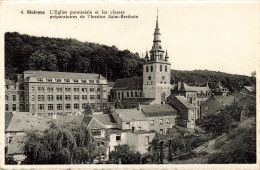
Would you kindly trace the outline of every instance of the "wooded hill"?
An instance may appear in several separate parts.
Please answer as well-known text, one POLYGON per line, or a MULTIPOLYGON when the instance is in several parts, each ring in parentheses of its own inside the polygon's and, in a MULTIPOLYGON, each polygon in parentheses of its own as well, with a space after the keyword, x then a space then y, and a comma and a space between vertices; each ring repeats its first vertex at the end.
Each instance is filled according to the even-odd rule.
MULTIPOLYGON (((110 81, 115 81, 116 79, 132 77, 138 76, 142 76, 142 66, 145 60, 139 57, 138 53, 134 53, 127 50, 120 50, 115 46, 108 46, 95 43, 85 42, 81 42, 75 39, 67 39, 32 36, 15 32, 7 32, 5 35, 5 77, 9 79, 16 80, 16 73, 23 73, 23 71, 28 70, 58 71, 65 72, 96 73, 100 73, 110 81)), ((232 91, 236 89, 240 89, 243 85, 248 85, 255 84, 255 77, 236 75, 219 72, 205 70, 185 71, 172 70, 171 82, 173 83, 177 81, 204 83, 208 80, 215 82, 221 81, 225 85, 232 91)))

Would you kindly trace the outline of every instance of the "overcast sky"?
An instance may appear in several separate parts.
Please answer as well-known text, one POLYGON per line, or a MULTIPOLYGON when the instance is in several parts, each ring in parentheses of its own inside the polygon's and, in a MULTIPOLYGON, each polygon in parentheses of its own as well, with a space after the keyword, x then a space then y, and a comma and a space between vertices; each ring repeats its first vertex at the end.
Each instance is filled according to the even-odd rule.
POLYGON ((4 32, 11 32, 15 31, 24 34, 39 36, 66 38, 73 38, 82 41, 94 42, 110 46, 114 45, 121 50, 128 49, 133 52, 137 52, 142 56, 146 50, 151 50, 156 18, 156 9, 159 8, 159 26, 161 34, 162 46, 164 50, 167 48, 170 59, 172 69, 183 70, 205 69, 245 75, 250 75, 251 71, 256 70, 256 52, 258 37, 258 8, 257 4, 220 3, 216 4, 208 3, 187 3, 183 4, 179 3, 164 3, 140 4, 110 4, 60 5, 62 4, 54 5, 4 5, 2 20, 4 24, 2 28, 4 32), (137 15, 139 19, 49 19, 49 10, 92 10, 90 11, 103 10, 109 11, 113 10, 120 11, 125 11, 126 14, 137 15), (44 10, 46 15, 31 15, 21 14, 22 9, 26 14, 26 10, 44 10))

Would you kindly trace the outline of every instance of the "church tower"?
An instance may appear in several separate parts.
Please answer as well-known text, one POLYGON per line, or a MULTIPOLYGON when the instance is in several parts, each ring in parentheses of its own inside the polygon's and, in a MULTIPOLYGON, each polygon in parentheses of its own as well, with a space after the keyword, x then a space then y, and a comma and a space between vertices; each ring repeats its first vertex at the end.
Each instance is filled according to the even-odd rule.
POLYGON ((154 37, 152 49, 149 51, 150 55, 150 58, 147 50, 146 53, 145 58, 145 62, 143 65, 143 93, 145 98, 153 98, 156 100, 152 103, 154 104, 164 104, 166 100, 166 96, 167 98, 171 93, 171 88, 170 79, 171 71, 170 69, 171 63, 169 63, 169 57, 166 49, 166 53, 162 48, 160 35, 161 37, 158 21, 158 10, 157 12, 157 16, 156 25, 154 33, 154 37))

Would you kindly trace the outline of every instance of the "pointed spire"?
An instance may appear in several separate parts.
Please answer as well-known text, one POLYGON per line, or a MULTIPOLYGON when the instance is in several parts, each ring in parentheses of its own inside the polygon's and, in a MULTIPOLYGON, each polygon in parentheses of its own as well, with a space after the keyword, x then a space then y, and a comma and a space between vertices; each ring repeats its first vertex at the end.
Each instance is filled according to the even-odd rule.
POLYGON ((148 51, 146 49, 145 61, 148 61, 148 51))
POLYGON ((167 63, 169 58, 167 50, 166 48, 165 60, 167 63))
POLYGON ((156 28, 159 28, 158 23, 158 7, 157 10, 157 17, 156 24, 156 28))

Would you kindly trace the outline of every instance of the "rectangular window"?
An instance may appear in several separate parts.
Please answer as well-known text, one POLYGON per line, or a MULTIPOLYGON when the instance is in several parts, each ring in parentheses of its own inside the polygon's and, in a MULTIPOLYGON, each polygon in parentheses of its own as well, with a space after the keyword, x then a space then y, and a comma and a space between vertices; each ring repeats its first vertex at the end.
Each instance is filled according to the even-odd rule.
POLYGON ((48 104, 48 110, 53 110, 53 104, 48 104))
POLYGON ((48 83, 49 82, 52 82, 52 78, 47 78, 48 83))
POLYGON ((82 92, 87 92, 87 88, 82 88, 82 92))
POLYGON ((37 78, 37 81, 42 82, 43 80, 43 78, 37 78))
POLYGON ((5 111, 8 111, 9 109, 9 105, 7 104, 5 104, 5 111))
POLYGON ((159 122, 160 125, 164 124, 163 123, 163 119, 160 119, 159 122))
POLYGON ((97 103, 97 109, 100 110, 101 108, 101 104, 99 103, 97 103))
POLYGON ((71 88, 65 88, 65 92, 71 92, 71 88))
POLYGON ((95 99, 95 95, 90 95, 90 100, 94 100, 95 99))
POLYGON ((53 95, 47 95, 47 101, 53 101, 53 95))
POLYGON ((56 95, 56 100, 58 101, 62 101, 62 95, 56 95))
POLYGON ((153 126, 154 124, 154 120, 150 120, 150 126, 153 126))
POLYGON ((133 92, 131 92, 131 97, 133 97, 133 92))
POLYGON ((100 100, 101 99, 100 95, 97 95, 97 99, 100 100))
POLYGON ((70 82, 70 79, 64 79, 65 82, 70 82))
POLYGON ((127 92, 127 97, 129 97, 129 92, 127 92))
POLYGON ((32 101, 35 101, 35 96, 33 94, 31 98, 32 98, 32 101))
POLYGON ((38 87, 38 92, 44 92, 44 87, 38 87))
POLYGON ((89 80, 90 83, 94 83, 94 80, 89 80))
POLYGON ((38 110, 44 110, 44 104, 38 104, 38 110))
POLYGON ((149 136, 145 136, 145 141, 144 145, 148 145, 149 143, 149 136))
POLYGON ((57 104, 57 110, 62 110, 62 104, 57 104))
POLYGON ((35 87, 33 85, 31 88, 32 92, 34 92, 35 87))
POLYGON ((13 101, 16 101, 16 95, 13 95, 13 101))
POLYGON ((61 82, 61 79, 56 79, 57 82, 61 82))
POLYGON ((85 82, 87 81, 82 79, 81 82, 83 83, 87 83, 85 82))
POLYGON ((7 95, 5 95, 5 101, 8 101, 9 100, 9 96, 7 95))
POLYGON ((74 95, 74 101, 78 101, 79 99, 79 95, 74 95))
POLYGON ((58 92, 62 92, 62 87, 57 87, 56 90, 58 92))
POLYGON ((139 97, 142 97, 142 92, 139 92, 139 97))
POLYGON ((96 83, 99 83, 99 80, 96 80, 96 83))
POLYGON ((95 90, 95 88, 90 88, 90 92, 94 92, 95 90))
POLYGON ((87 95, 82 95, 82 100, 87 100, 87 95))
POLYGON ((77 104, 74 104, 74 109, 79 109, 79 104, 75 103, 77 104))
POLYGON ((166 125, 169 125, 170 123, 170 119, 168 117, 166 120, 166 125))
POLYGON ((100 92, 100 88, 97 88, 97 92, 100 92))
POLYGON ((85 109, 87 105, 87 103, 82 103, 82 109, 85 109))
POLYGON ((91 108, 94 109, 94 103, 90 103, 91 108))
POLYGON ((121 141, 121 134, 116 134, 116 141, 121 141))
POLYGON ((65 99, 66 101, 70 101, 71 100, 71 96, 69 95, 65 95, 65 99))
POLYGON ((24 110, 24 106, 25 105, 21 104, 19 106, 20 111, 24 110))
POLYGON ((70 104, 66 104, 65 107, 65 109, 70 109, 71 107, 71 105, 70 104))
POLYGON ((135 97, 139 96, 138 95, 137 91, 136 93, 135 91, 135 97))
POLYGON ((16 104, 13 104, 12 106, 12 110, 15 111, 16 111, 16 104))
POLYGON ((76 79, 72 80, 76 83, 78 83, 78 79, 76 79))
POLYGON ((74 90, 73 88, 74 92, 79 92, 79 88, 74 88, 74 90))
POLYGON ((38 95, 38 101, 44 101, 44 95, 38 95))
POLYGON ((47 87, 47 92, 53 92, 53 87, 47 87))

